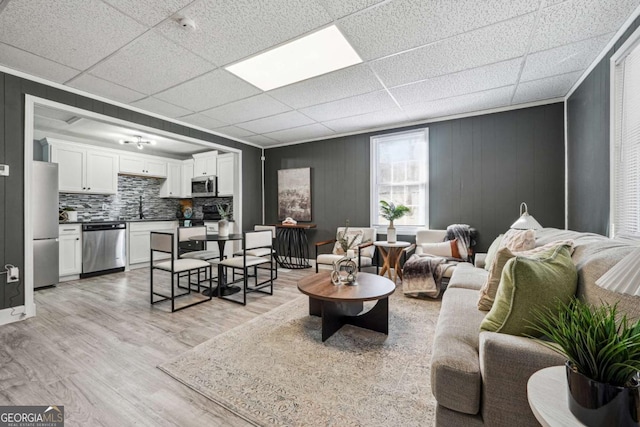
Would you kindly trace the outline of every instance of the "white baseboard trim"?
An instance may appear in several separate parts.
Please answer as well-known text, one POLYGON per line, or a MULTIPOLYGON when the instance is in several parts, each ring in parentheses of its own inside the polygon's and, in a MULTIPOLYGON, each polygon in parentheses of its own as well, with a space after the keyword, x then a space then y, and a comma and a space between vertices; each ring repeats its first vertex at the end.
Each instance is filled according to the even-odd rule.
POLYGON ((0 310, 0 325, 8 324, 27 319, 35 316, 35 304, 29 311, 25 305, 22 305, 11 308, 0 310))
POLYGON ((76 275, 71 275, 59 277, 59 283, 70 281, 78 280, 80 279, 80 275, 78 274, 74 274, 76 275))

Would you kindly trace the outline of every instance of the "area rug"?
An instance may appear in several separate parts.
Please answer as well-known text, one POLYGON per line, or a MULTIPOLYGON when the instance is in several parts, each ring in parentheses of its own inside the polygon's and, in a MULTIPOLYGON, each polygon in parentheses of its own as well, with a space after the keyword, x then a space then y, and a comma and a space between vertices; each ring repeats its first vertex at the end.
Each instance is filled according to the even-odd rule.
POLYGON ((429 364, 433 337, 440 306, 439 300, 421 300, 405 298, 399 288, 389 299, 389 336, 349 325, 343 327, 325 342, 321 342, 321 318, 308 316, 308 299, 302 296, 204 343, 159 367, 164 372, 255 425, 268 426, 430 426, 434 424, 435 401, 431 393, 429 364))

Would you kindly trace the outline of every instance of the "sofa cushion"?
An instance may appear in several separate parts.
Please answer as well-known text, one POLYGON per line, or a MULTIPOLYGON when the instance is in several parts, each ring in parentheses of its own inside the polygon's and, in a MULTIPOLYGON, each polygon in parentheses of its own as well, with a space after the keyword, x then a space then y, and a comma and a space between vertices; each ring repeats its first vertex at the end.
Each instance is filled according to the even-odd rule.
MULTIPOLYGON (((431 385, 432 391, 439 404, 453 410, 470 414, 478 414, 480 407, 481 385, 481 379, 478 352, 479 335, 478 330, 485 313, 478 311, 475 306, 475 301, 477 297, 477 290, 458 288, 453 288, 446 291, 443 297, 442 306, 435 333, 431 363, 431 385)), ((458 274, 458 269, 465 264, 460 264, 456 269, 454 276, 458 274)), ((471 267, 479 272, 484 270, 471 267)))
POLYGON ((488 249, 486 255, 484 262, 485 262, 484 267, 485 270, 489 271, 492 263, 497 253, 500 248, 501 244, 504 234, 500 234, 492 243, 488 249))
POLYGON ((518 256, 508 261, 504 268, 493 306, 481 324, 481 330, 505 333, 513 335, 540 335, 530 327, 535 320, 535 311, 544 309, 555 310, 559 302, 567 303, 575 294, 577 283, 577 273, 571 258, 570 250, 564 245, 559 245, 546 251, 540 252, 529 257, 518 256))
MULTIPOLYGON (((451 278, 446 289, 460 288, 464 289, 479 290, 485 282, 488 274, 484 269, 475 267, 471 263, 462 262, 457 264, 456 268, 452 270, 451 278)), ((477 293, 475 297, 477 300, 477 293)))

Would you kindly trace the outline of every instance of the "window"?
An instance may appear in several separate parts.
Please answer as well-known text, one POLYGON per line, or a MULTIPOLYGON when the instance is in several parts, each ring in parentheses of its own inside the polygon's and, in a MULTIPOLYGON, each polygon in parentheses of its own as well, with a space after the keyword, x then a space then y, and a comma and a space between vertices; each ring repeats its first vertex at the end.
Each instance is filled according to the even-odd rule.
POLYGON ((371 221, 372 227, 386 228, 388 221, 380 216, 379 204, 381 200, 405 205, 411 209, 410 213, 398 220, 394 221, 394 225, 401 231, 409 231, 428 226, 428 128, 413 131, 375 136, 371 138, 371 221))
POLYGON ((631 234, 640 235, 640 41, 636 32, 612 58, 612 113, 611 186, 611 236, 622 234, 631 234))

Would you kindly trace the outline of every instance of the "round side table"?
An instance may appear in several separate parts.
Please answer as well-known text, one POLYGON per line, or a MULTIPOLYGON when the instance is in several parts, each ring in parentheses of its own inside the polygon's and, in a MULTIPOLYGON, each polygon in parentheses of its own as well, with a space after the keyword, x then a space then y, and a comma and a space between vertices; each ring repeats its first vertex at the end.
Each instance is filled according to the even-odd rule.
POLYGON ((402 250, 410 245, 410 243, 405 241, 398 241, 394 243, 390 243, 386 241, 375 241, 373 244, 379 249, 383 259, 383 266, 379 274, 383 276, 387 274, 389 279, 391 279, 395 284, 396 276, 402 281, 402 271, 400 265, 400 261, 402 250), (391 272, 393 268, 394 273, 391 272))
POLYGON ((568 392, 565 368, 564 366, 553 366, 538 371, 531 376, 527 384, 527 394, 530 407, 537 420, 545 427, 584 427, 584 424, 579 421, 570 411, 568 405, 568 392))

